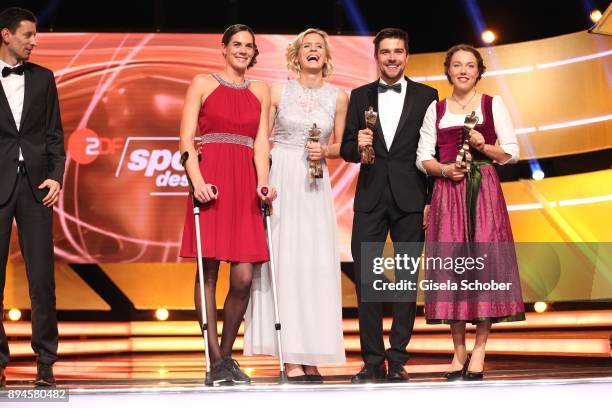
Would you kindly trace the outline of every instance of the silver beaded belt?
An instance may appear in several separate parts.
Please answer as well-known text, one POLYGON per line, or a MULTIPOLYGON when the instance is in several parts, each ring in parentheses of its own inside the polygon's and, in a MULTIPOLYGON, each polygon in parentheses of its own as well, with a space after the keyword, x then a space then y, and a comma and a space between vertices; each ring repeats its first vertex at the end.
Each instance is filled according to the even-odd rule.
POLYGON ((242 145, 253 149, 254 141, 252 137, 241 135, 226 133, 209 133, 201 136, 200 144, 217 143, 226 143, 242 145))

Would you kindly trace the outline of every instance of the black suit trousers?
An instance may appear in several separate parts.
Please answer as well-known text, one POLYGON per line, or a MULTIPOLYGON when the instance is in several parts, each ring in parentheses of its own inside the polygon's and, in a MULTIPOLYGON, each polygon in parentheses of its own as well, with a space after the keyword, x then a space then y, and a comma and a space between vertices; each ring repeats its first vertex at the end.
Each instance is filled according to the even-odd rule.
POLYGON ((381 365, 386 358, 391 364, 405 364, 409 357, 406 349, 412 333, 416 310, 416 302, 393 302, 393 321, 389 340, 390 348, 385 350, 383 335, 383 304, 379 302, 364 302, 361 295, 361 243, 366 242, 376 242, 381 244, 381 252, 389 232, 393 242, 423 242, 424 234, 422 227, 423 216, 422 212, 405 212, 398 207, 393 197, 390 187, 387 183, 382 196, 372 211, 368 212, 355 212, 353 223, 351 249, 354 262, 355 282, 357 290, 361 349, 362 358, 366 365, 381 365))
MULTIPOLYGON (((46 207, 36 200, 26 174, 20 174, 17 178, 13 191, 8 201, 0 206, 0 306, 3 310, 4 291, 10 239, 13 219, 16 220, 21 251, 25 264, 29 287, 29 294, 31 302, 32 336, 31 345, 40 363, 51 364, 57 360, 58 337, 55 290, 54 267, 54 256, 52 236, 52 208, 46 207)), ((0 320, 0 366, 6 366, 9 360, 9 347, 7 337, 3 325, 0 320)))

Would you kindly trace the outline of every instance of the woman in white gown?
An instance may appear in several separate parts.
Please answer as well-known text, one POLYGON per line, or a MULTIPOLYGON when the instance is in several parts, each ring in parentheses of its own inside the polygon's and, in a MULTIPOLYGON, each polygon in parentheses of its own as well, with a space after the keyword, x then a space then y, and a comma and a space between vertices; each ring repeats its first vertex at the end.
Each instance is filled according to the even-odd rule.
MULTIPOLYGON (((331 57, 327 34, 318 29, 308 29, 297 36, 287 49, 287 67, 298 75, 297 79, 272 86, 270 121, 273 125, 272 165, 269 183, 277 187, 278 193, 271 219, 271 227, 277 284, 280 320, 282 325, 281 338, 286 371, 290 381, 321 382, 322 378, 317 368, 319 364, 337 364, 345 362, 342 322, 341 278, 338 235, 330 179, 325 160, 338 158, 341 139, 344 129, 348 98, 345 92, 323 80, 332 72, 331 57), (320 160, 323 166, 323 178, 310 179, 308 160, 320 160), (315 123, 321 130, 320 143, 308 142, 309 130, 315 123), (332 132, 335 139, 330 143, 332 132)), ((254 276, 250 304, 245 317, 244 355, 260 354, 277 355, 273 302, 269 269, 266 263, 254 276)))

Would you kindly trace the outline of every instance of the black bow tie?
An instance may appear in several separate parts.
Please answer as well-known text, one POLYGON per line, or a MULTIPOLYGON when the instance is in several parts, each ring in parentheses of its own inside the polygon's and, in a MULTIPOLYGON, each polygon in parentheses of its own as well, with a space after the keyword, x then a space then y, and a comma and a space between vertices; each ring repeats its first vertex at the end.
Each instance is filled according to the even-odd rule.
POLYGON ((13 73, 19 75, 23 75, 25 70, 25 64, 22 64, 18 66, 13 68, 6 66, 2 69, 2 76, 3 78, 8 76, 13 73))
POLYGON ((379 93, 383 93, 389 90, 392 90, 398 93, 401 93, 401 83, 397 83, 390 85, 380 82, 379 81, 378 87, 378 91, 379 93))

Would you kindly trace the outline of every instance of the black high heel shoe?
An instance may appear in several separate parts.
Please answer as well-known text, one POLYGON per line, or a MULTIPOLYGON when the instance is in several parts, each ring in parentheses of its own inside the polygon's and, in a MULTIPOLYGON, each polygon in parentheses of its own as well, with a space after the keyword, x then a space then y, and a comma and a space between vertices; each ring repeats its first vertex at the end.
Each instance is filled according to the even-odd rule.
POLYGON ((323 377, 319 374, 306 374, 306 381, 309 383, 322 384, 323 382, 323 377))
POLYGON ((306 365, 302 365, 305 375, 306 379, 306 382, 311 383, 315 383, 319 384, 323 383, 323 378, 316 368, 315 366, 315 370, 316 374, 308 374, 307 372, 306 365))
POLYGON ((484 370, 480 372, 474 372, 466 371, 463 375, 463 380, 468 381, 479 381, 483 380, 484 374, 484 370))
POLYGON ((465 378, 470 360, 469 356, 468 356, 462 368, 462 369, 454 371, 449 371, 443 374, 443 377, 448 380, 451 381, 459 380, 460 379, 465 378))
POLYGON ((482 371, 478 372, 472 372, 468 370, 467 371, 467 366, 466 369, 463 375, 463 380, 468 381, 479 381, 483 380, 484 374, 484 366, 482 371))
POLYGON ((300 375, 298 376, 289 376, 287 377, 288 383, 295 384, 305 384, 309 382, 308 376, 306 375, 300 375))

